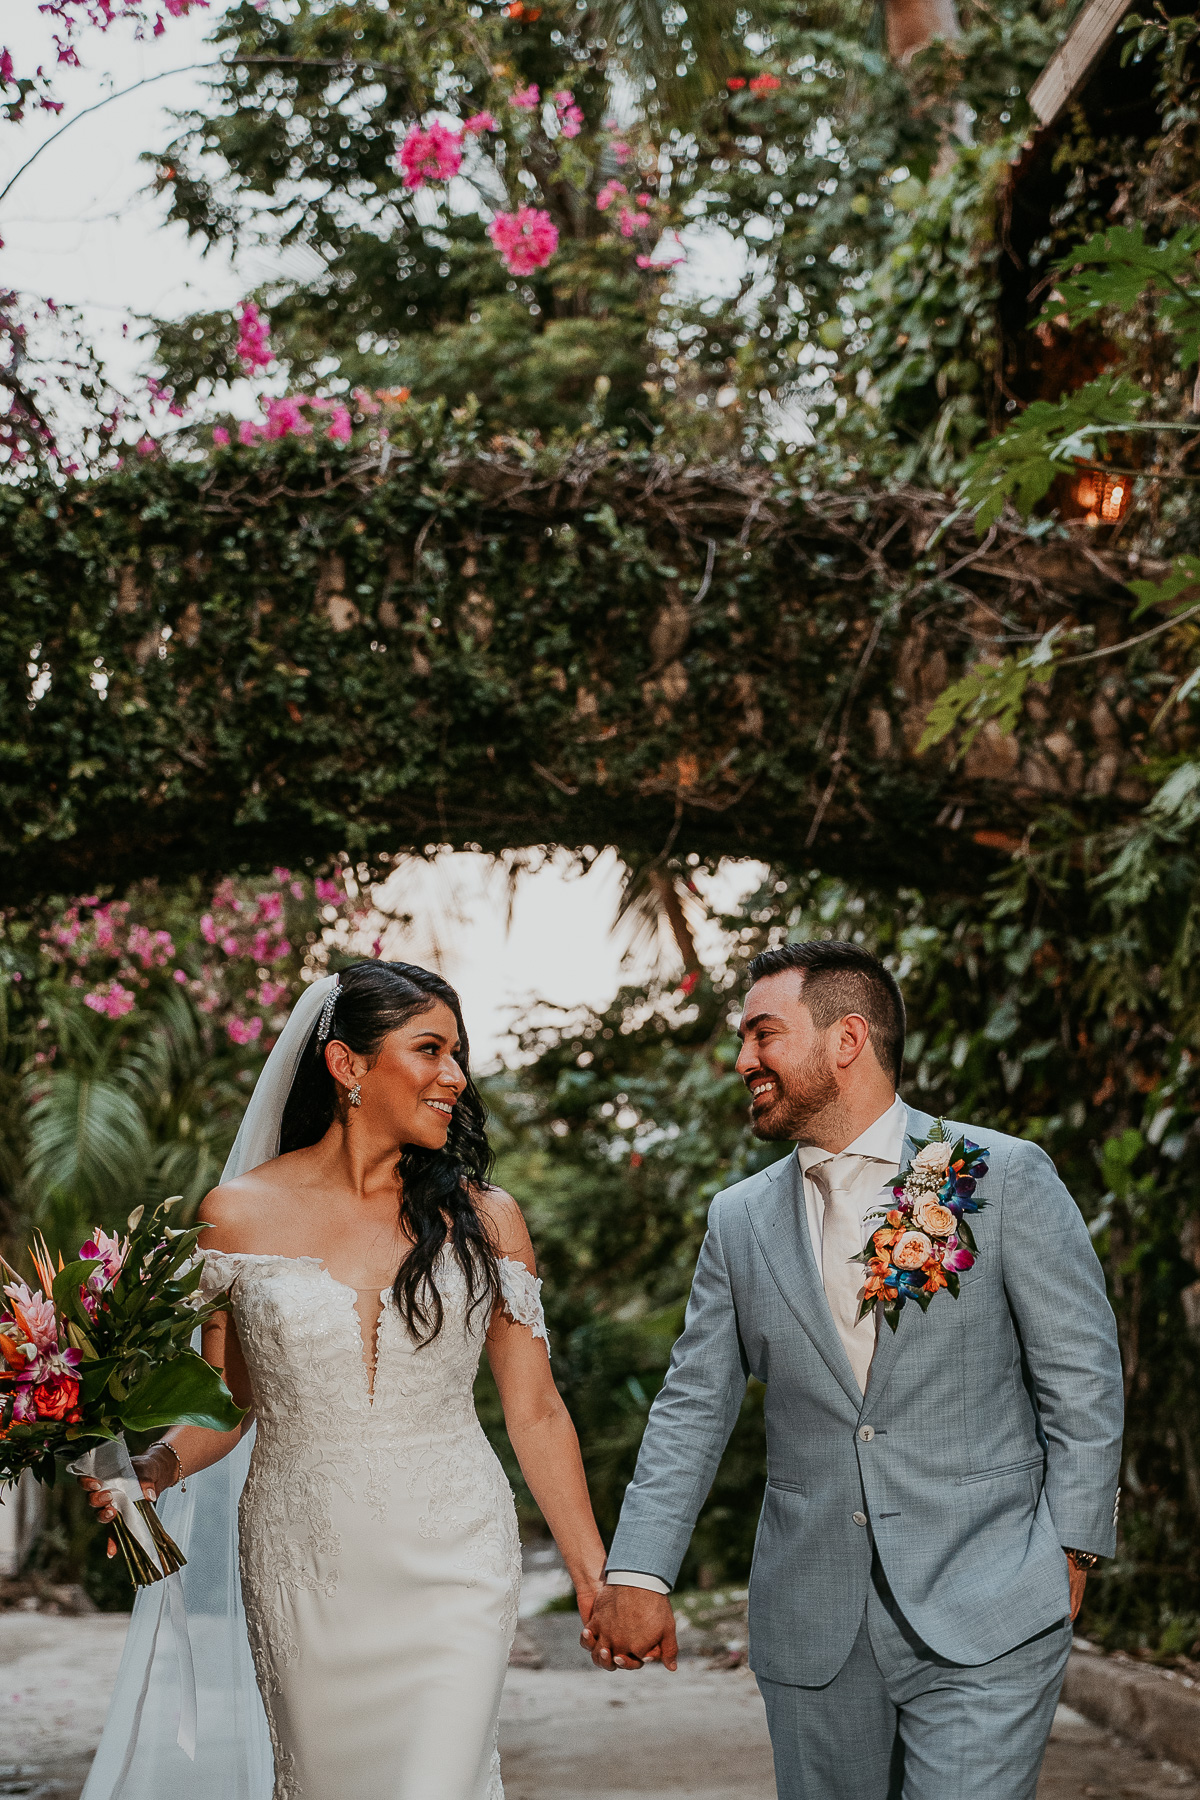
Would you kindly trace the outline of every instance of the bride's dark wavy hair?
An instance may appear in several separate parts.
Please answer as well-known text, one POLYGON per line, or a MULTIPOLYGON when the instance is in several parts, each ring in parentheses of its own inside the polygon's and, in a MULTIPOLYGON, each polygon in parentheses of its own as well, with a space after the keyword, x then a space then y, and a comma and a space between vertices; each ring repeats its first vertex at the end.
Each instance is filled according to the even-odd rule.
POLYGON ((489 1313, 501 1296, 496 1249, 477 1200, 488 1185, 494 1158, 486 1133, 486 1108, 469 1073, 468 1041, 457 992, 438 975, 408 963, 370 961, 355 964, 341 973, 328 1035, 318 1043, 319 1019, 307 1041, 285 1105, 281 1131, 281 1154, 319 1143, 338 1115, 340 1092, 326 1065, 325 1046, 336 1039, 357 1055, 375 1057, 389 1034, 441 1000, 454 1014, 460 1044, 454 1058, 468 1080, 454 1109, 446 1144, 441 1150, 402 1145, 395 1171, 400 1187, 399 1221, 414 1245, 397 1272, 392 1291, 397 1306, 420 1346, 433 1342, 443 1327, 443 1305, 435 1274, 437 1262, 448 1240, 468 1284, 468 1312, 486 1304, 489 1313))

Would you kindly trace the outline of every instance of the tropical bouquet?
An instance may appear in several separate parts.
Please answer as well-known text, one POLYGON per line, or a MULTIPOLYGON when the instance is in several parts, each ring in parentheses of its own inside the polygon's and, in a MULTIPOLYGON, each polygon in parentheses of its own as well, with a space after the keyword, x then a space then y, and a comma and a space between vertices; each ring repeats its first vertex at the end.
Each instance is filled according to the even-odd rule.
POLYGON ((928 1139, 918 1142, 911 1163, 899 1173, 892 1189, 892 1204, 868 1214, 883 1220, 857 1260, 866 1264, 867 1274, 859 1316, 864 1319, 880 1302, 891 1330, 896 1330, 903 1305, 913 1299, 924 1312, 942 1289, 959 1298, 959 1277, 973 1266, 979 1252, 967 1216, 979 1212, 986 1203, 976 1198, 977 1183, 986 1172, 989 1152, 963 1136, 948 1138, 945 1122, 939 1119, 928 1139))
POLYGON ((109 1529, 122 1551, 133 1583, 140 1586, 176 1572, 184 1560, 134 1479, 124 1438, 185 1422, 227 1432, 243 1417, 218 1373, 190 1345, 197 1326, 228 1304, 225 1294, 207 1300, 200 1292, 202 1259, 196 1246, 203 1226, 173 1230, 166 1217, 177 1196, 148 1215, 141 1206, 128 1217, 126 1237, 95 1230, 73 1262, 54 1264, 43 1237, 38 1237, 28 1252, 40 1285, 32 1288, 1 1258, 2 1269, 11 1277, 0 1298, 0 1490, 28 1470, 43 1484, 53 1485, 63 1464, 74 1474, 96 1472, 108 1487, 124 1479, 128 1488, 109 1529))

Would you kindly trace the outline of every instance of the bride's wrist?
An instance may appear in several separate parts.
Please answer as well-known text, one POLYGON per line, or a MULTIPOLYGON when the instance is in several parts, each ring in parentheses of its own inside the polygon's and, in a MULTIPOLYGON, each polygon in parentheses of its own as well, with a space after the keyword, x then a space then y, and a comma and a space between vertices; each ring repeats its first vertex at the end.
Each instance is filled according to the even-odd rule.
POLYGON ((168 1440, 162 1439, 149 1446, 146 1456, 151 1463, 151 1474, 159 1493, 182 1483, 186 1476, 178 1452, 168 1440))

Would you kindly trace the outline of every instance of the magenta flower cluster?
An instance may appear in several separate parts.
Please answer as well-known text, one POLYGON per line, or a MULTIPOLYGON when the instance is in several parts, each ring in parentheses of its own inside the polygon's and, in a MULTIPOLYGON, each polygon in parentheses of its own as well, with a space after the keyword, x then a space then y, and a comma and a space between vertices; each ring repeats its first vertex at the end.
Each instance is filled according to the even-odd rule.
POLYGON ((510 272, 518 276, 525 276, 546 265, 558 247, 559 237, 558 229, 547 211, 524 205, 512 213, 498 213, 488 226, 488 236, 501 255, 510 272))
POLYGON ((256 304, 250 300, 242 303, 239 314, 239 336, 237 346, 237 355, 247 375, 252 376, 270 364, 273 359, 269 341, 269 326, 256 304))

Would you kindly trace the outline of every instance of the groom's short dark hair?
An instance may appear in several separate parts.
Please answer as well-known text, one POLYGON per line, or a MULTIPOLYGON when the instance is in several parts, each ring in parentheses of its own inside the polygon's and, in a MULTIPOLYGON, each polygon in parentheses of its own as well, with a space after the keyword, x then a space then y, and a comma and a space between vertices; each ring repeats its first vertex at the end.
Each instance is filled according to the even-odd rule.
POLYGON ((899 1085, 906 1032, 906 1017, 903 999, 895 978, 879 959, 855 943, 833 940, 813 940, 787 944, 757 954, 748 966, 752 981, 793 969, 802 973, 802 997, 818 1029, 823 1029, 850 1013, 858 1013, 867 1020, 870 1040, 881 1068, 899 1085))

